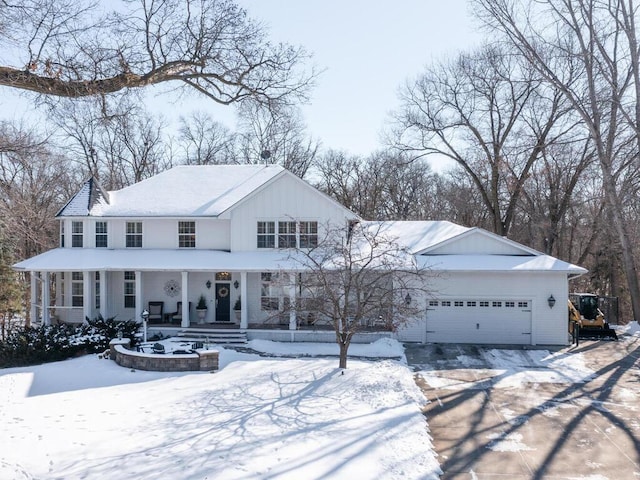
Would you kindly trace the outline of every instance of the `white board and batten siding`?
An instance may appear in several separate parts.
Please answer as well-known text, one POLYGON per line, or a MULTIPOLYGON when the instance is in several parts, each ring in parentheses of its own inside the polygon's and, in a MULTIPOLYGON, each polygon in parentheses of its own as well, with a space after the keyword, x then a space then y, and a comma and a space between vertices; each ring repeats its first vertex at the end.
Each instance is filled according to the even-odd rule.
POLYGON ((231 243, 233 251, 251 251, 257 249, 257 221, 300 220, 317 221, 319 230, 328 223, 339 225, 344 225, 348 218, 355 216, 339 204, 289 173, 279 177, 267 188, 262 188, 238 205, 234 207, 231 213, 231 243))
POLYGON ((399 340, 411 342, 535 345, 567 345, 567 304, 568 293, 566 273, 532 272, 526 276, 512 272, 494 273, 448 273, 437 279, 430 298, 425 301, 424 313, 417 321, 400 329, 397 335, 399 340), (555 308, 550 308, 547 300, 551 294, 556 300, 555 308))

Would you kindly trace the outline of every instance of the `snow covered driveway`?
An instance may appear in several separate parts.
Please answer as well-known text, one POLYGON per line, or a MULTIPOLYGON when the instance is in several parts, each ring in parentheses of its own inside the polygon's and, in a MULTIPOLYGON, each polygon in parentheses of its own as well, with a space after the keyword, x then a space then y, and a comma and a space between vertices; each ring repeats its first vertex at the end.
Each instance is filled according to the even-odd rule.
POLYGON ((409 348, 406 353, 409 362, 418 373, 418 379, 429 402, 425 411, 444 478, 575 479, 612 480, 640 478, 640 336, 623 336, 619 342, 582 342, 580 346, 559 351, 483 349, 472 346, 430 345, 422 352, 409 348))

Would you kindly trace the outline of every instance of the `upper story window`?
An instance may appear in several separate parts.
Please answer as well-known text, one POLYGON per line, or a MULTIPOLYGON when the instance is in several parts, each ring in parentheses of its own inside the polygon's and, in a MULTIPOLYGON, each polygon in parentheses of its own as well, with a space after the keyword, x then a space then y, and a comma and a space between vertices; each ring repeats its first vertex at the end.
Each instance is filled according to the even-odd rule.
POLYGON ((296 221, 279 221, 278 224, 278 248, 295 248, 297 243, 296 240, 296 221))
POLYGON ((318 221, 300 221, 299 224, 300 237, 299 238, 299 244, 300 248, 313 248, 317 247, 318 243, 318 221))
POLYGON ((137 248, 142 248, 142 222, 126 222, 126 247, 137 248))
POLYGON ((83 222, 74 221, 72 224, 72 247, 83 247, 83 222))
POLYGON ((178 242, 180 248, 195 248, 196 244, 196 227, 194 221, 178 221, 178 242))
POLYGON ((276 232, 276 221, 257 221, 257 248, 313 248, 317 246, 318 242, 318 221, 277 221, 277 235, 276 232))
POLYGON ((108 246, 107 231, 107 221, 100 221, 95 223, 95 244, 96 248, 105 248, 108 246))
POLYGON ((275 241, 276 237, 275 232, 275 221, 257 221, 257 248, 275 248, 275 241))
POLYGON ((64 221, 61 221, 60 224, 60 247, 63 248, 65 247, 65 225, 64 221))

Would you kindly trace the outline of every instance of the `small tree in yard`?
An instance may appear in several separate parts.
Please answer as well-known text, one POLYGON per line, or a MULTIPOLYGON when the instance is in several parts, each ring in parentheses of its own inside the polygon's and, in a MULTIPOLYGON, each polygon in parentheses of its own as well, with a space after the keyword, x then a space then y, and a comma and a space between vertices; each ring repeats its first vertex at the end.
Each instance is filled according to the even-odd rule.
POLYGON ((384 232, 385 224, 378 222, 351 223, 347 229, 329 225, 320 236, 316 245, 296 249, 291 258, 300 272, 295 283, 290 283, 291 288, 295 285, 297 299, 289 306, 301 314, 306 313, 329 321, 334 329, 337 343, 340 349, 339 368, 346 368, 348 350, 354 335, 363 329, 365 325, 382 321, 387 328, 394 330, 412 320, 422 309, 419 302, 413 300, 426 290, 427 269, 419 265, 411 252, 394 238, 384 232))

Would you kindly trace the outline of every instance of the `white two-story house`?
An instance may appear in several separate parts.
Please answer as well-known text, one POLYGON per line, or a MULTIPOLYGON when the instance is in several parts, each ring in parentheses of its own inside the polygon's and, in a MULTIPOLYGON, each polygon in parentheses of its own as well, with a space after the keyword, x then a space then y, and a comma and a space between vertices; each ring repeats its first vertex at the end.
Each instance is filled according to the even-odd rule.
MULTIPOLYGON (((168 332, 192 327, 211 328, 226 326, 248 332, 253 337, 287 340, 333 339, 329 326, 299 322, 295 310, 287 311, 283 305, 295 292, 295 288, 283 289, 274 277, 289 268, 286 252, 293 247, 314 247, 325 224, 342 225, 361 220, 354 213, 278 165, 223 165, 219 166, 179 166, 118 191, 106 192, 91 178, 57 215, 60 225, 60 247, 14 265, 15 269, 31 272, 31 317, 47 324, 53 321, 78 322, 98 316, 141 320, 144 312, 149 312, 149 326, 168 332), (207 308, 202 314, 196 310, 201 295, 207 308)), ((420 263, 438 272, 428 297, 412 299, 421 305, 421 314, 410 324, 393 334, 402 341, 538 344, 566 344, 568 278, 583 274, 585 270, 477 228, 466 228, 447 222, 419 222, 384 222, 384 228, 408 247, 420 263)))

